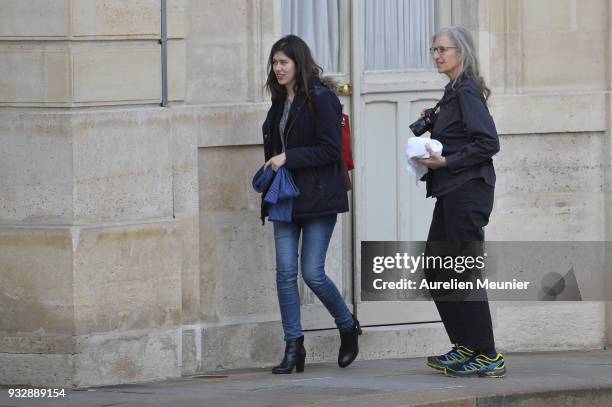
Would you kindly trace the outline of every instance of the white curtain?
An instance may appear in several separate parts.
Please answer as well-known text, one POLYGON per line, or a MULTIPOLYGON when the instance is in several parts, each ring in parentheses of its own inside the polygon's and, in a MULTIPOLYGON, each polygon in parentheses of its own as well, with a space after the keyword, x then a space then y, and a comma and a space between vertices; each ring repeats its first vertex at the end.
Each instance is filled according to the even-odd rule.
POLYGON ((413 68, 427 68, 432 66, 429 50, 432 37, 435 33, 435 1, 431 0, 365 0, 365 70, 387 70, 413 68))
POLYGON ((323 69, 325 73, 339 72, 339 15, 338 0, 282 0, 282 35, 294 34, 302 38, 309 45, 315 60, 323 69))

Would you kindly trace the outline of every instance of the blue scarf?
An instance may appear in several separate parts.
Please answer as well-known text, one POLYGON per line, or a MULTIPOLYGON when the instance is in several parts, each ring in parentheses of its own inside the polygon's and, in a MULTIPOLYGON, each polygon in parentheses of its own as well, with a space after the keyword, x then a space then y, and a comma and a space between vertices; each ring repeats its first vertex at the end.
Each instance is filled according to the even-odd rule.
POLYGON ((294 182, 290 173, 284 166, 279 168, 276 174, 269 165, 266 169, 260 168, 253 178, 252 185, 256 192, 265 193, 264 202, 270 205, 268 215, 268 220, 291 223, 292 218, 293 198, 297 197, 300 193, 294 182))

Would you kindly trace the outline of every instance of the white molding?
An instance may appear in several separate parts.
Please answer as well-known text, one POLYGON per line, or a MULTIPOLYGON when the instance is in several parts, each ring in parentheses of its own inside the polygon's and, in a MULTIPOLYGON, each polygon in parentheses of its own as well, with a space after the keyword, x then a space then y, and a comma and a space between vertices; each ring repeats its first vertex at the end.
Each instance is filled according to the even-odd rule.
MULTIPOLYGON (((351 100, 352 124, 351 128, 354 154, 356 167, 353 176, 352 212, 354 229, 353 256, 353 272, 356 276, 360 276, 360 255, 361 251, 360 244, 365 226, 366 217, 361 214, 368 213, 363 195, 367 192, 365 178, 361 176, 363 169, 366 153, 361 147, 362 135, 361 129, 362 125, 362 92, 361 85, 363 77, 362 59, 364 44, 363 30, 360 28, 364 26, 364 0, 353 0, 351 12, 351 74, 353 89, 353 96, 351 100)), ((361 293, 361 278, 353 278, 353 297, 356 305, 355 312, 358 318, 361 293)))
POLYGON ((447 82, 446 77, 437 73, 435 70, 421 69, 415 69, 413 70, 375 71, 368 71, 363 74, 363 87, 362 94, 379 93, 405 92, 431 90, 442 90, 447 82))
POLYGON ((347 76, 348 78, 351 65, 351 4, 349 0, 339 0, 339 56, 339 62, 338 64, 339 72, 331 74, 347 76))

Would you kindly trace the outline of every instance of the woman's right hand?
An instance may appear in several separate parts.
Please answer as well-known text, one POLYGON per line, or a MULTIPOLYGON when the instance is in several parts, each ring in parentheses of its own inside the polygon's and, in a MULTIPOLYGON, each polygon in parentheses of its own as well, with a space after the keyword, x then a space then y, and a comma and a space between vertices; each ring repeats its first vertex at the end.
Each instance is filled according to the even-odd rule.
POLYGON ((275 156, 269 159, 264 165, 264 169, 268 167, 269 166, 271 166, 274 172, 277 172, 279 168, 283 166, 286 162, 286 157, 285 153, 281 153, 281 154, 275 156))
POLYGON ((431 169, 436 169, 447 166, 447 162, 446 158, 439 153, 435 153, 428 143, 425 147, 430 155, 428 158, 413 158, 413 159, 431 169))
MULTIPOLYGON (((423 118, 425 117, 425 113, 427 109, 423 109, 420 114, 420 117, 423 118)), ((437 114, 440 112, 440 107, 438 106, 435 111, 434 113, 437 114)))

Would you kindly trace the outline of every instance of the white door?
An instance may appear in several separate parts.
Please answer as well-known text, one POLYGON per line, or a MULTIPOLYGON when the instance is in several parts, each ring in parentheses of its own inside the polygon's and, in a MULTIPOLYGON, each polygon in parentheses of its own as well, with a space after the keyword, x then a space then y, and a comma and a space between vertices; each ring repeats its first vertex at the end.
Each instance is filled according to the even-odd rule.
MULTIPOLYGON (((422 241, 426 239, 434 203, 434 199, 426 199, 424 183, 415 184, 415 179, 406 172, 404 152, 407 138, 413 135, 407 126, 419 117, 420 111, 435 104, 441 96, 445 80, 433 69, 428 52, 432 35, 439 27, 450 24, 451 1, 423 0, 354 0, 352 4, 351 29, 352 53, 351 57, 353 94, 352 98, 354 150, 357 159, 354 177, 354 273, 360 277, 360 251, 362 241, 422 241)), ((382 325, 426 322, 440 320, 434 305, 431 301, 360 301, 360 278, 355 280, 355 308, 362 325, 382 325)))

